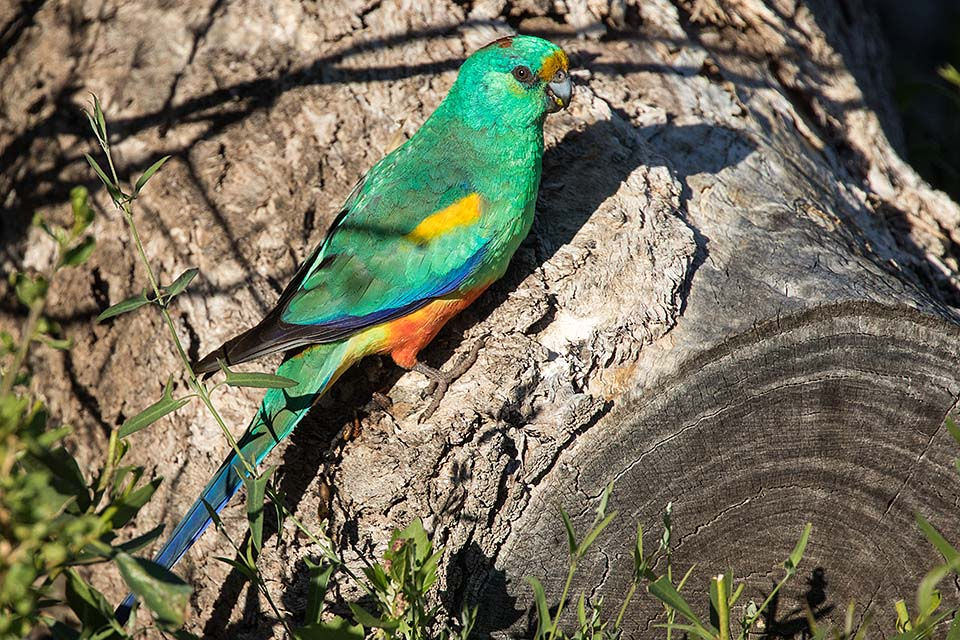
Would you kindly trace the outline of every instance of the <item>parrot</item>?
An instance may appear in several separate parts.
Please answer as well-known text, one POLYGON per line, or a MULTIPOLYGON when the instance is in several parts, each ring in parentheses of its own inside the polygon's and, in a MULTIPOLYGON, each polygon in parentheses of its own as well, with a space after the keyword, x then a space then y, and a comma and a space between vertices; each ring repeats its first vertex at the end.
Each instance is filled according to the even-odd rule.
MULTIPOLYGON (((370 354, 389 355, 401 368, 417 371, 436 382, 439 394, 447 388, 443 373, 418 361, 417 356, 449 319, 476 300, 494 282, 503 276, 515 251, 531 229, 541 176, 545 117, 569 106, 573 92, 568 56, 560 46, 535 36, 515 35, 499 38, 472 53, 463 63, 446 96, 410 139, 375 163, 353 189, 323 239, 298 269, 274 306, 259 323, 193 364, 194 374, 213 374, 224 364, 237 364, 278 352, 287 354, 276 374, 296 382, 296 386, 267 390, 260 406, 237 446, 250 465, 259 465, 273 448, 289 435, 314 404, 348 367, 370 354)), ((242 485, 248 469, 235 451, 228 456, 153 560, 167 569, 171 569, 212 522, 205 503, 219 512, 242 485)), ((136 600, 130 594, 117 610, 117 618, 125 622, 136 600)))

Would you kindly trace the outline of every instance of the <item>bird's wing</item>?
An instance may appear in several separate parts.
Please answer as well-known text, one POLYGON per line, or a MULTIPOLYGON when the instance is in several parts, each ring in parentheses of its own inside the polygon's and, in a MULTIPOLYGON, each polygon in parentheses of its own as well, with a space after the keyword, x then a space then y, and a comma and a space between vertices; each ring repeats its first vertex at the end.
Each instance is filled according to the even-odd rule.
POLYGON ((382 182, 371 185, 369 177, 357 185, 323 241, 299 269, 281 295, 275 308, 256 326, 229 341, 194 366, 198 374, 217 370, 219 357, 232 364, 303 345, 338 341, 370 326, 410 313, 439 297, 452 293, 481 268, 489 239, 484 232, 483 214, 489 203, 464 180, 447 178, 445 187, 417 184, 405 186, 382 182))

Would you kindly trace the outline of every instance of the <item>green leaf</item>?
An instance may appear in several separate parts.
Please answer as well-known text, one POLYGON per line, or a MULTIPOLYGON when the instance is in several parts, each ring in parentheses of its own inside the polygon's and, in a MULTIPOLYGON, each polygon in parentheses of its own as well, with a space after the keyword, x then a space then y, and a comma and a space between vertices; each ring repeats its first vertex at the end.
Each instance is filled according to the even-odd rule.
POLYGON ((941 533, 920 514, 918 512, 915 516, 916 523, 930 543, 937 549, 948 563, 956 562, 960 556, 960 552, 944 538, 941 533))
POLYGON ((60 266, 77 266, 86 262, 94 250, 96 243, 95 239, 91 236, 86 236, 82 241, 65 252, 60 261, 60 266))
POLYGON ((729 606, 732 608, 741 596, 745 586, 745 583, 741 582, 733 592, 730 597, 729 602, 729 606))
POLYGON ((372 614, 362 607, 356 604, 347 602, 347 604, 355 618, 363 627, 370 628, 379 628, 389 630, 397 628, 400 624, 400 620, 384 620, 376 617, 372 614))
POLYGON ((538 622, 534 640, 539 640, 545 637, 553 625, 544 589, 539 580, 534 577, 526 577, 527 580, 533 590, 538 622))
POLYGON ((648 585, 648 592, 669 607, 675 610, 701 630, 712 631, 708 629, 695 613, 692 608, 674 587, 666 575, 659 578, 648 585))
POLYGON ((362 640, 365 636, 362 625, 351 625, 349 621, 339 616, 335 617, 328 621, 309 624, 299 628, 294 633, 296 640, 362 640))
POLYGON ((217 529, 223 529, 223 523, 217 512, 212 505, 211 505, 205 500, 201 499, 201 501, 210 518, 214 524, 217 529))
POLYGON ((225 380, 226 384, 233 387, 262 388, 272 389, 285 388, 289 388, 299 385, 297 381, 278 375, 261 372, 239 372, 227 370, 225 380))
POLYGON ((90 585, 72 568, 65 571, 66 576, 65 599, 85 628, 95 629, 116 623, 113 617, 113 611, 102 594, 90 585))
POLYGON ((145 289, 139 295, 128 298, 108 308, 99 315, 96 320, 98 323, 115 316, 134 310, 151 302, 147 297, 145 289))
POLYGON ((812 528, 812 523, 807 522, 800 537, 793 550, 784 564, 787 571, 791 573, 795 571, 801 560, 807 544, 812 528))
POLYGON ((929 618, 940 605, 941 597, 936 587, 939 582, 945 578, 949 571, 949 565, 942 565, 931 570, 925 575, 917 589, 916 600, 917 609, 916 612, 916 624, 921 624, 929 618))
POLYGON ((152 561, 134 557, 122 552, 117 554, 115 561, 124 580, 132 592, 138 596, 151 610, 159 623, 177 628, 183 624, 192 588, 185 582, 166 568, 152 561))
POLYGON ((948 416, 945 420, 945 425, 948 431, 955 440, 957 444, 960 444, 960 427, 952 417, 948 416))
POLYGON ((161 158, 149 167, 141 176, 137 181, 134 188, 134 195, 138 195, 147 182, 163 165, 171 156, 167 155, 161 158))
POLYGON ((331 575, 334 569, 334 565, 330 564, 315 565, 308 558, 303 559, 309 570, 308 598, 305 616, 305 624, 320 624, 323 611, 324 600, 331 575))
POLYGON ((941 78, 957 87, 960 87, 960 72, 951 64, 947 64, 937 69, 937 71, 941 78))
POLYGON ((672 623, 668 623, 666 624, 656 624, 652 626, 656 627, 681 631, 693 634, 705 640, 714 640, 715 635, 699 627, 691 625, 676 624, 672 623))
POLYGON ((600 534, 610 523, 617 514, 617 512, 610 513, 589 532, 581 543, 577 551, 577 555, 581 556, 585 553, 600 534))
POLYGON ((263 523, 265 490, 270 476, 276 467, 270 467, 260 477, 246 476, 243 481, 247 489, 247 514, 252 541, 258 555, 262 548, 263 523))
POLYGON ((11 273, 9 279, 10 283, 14 286, 15 293, 19 301, 28 307, 45 296, 47 292, 49 285, 48 281, 41 276, 31 278, 22 273, 11 273))
POLYGON ((578 545, 572 523, 568 515, 564 509, 560 506, 560 515, 566 530, 568 541, 568 547, 570 555, 574 555, 577 551, 578 545))
POLYGON ((95 159, 87 153, 84 153, 84 157, 93 169, 115 202, 121 200, 121 194, 117 186, 115 186, 111 180, 102 169, 95 159))
POLYGON ((158 401, 123 423, 118 432, 120 438, 126 437, 149 426, 158 420, 186 405, 192 399, 193 394, 176 400, 172 396, 172 374, 165 386, 163 397, 158 401))
POLYGON ((86 511, 91 502, 90 493, 82 472, 75 458, 62 445, 46 450, 38 449, 31 452, 39 462, 49 470, 51 474, 50 483, 58 493, 75 498, 81 511, 86 511))
POLYGON ((163 297, 168 301, 183 292, 194 278, 199 274, 199 269, 195 268, 189 268, 178 276, 173 283, 163 288, 163 297))
POLYGON ((98 139, 100 139, 100 134, 98 126, 94 117, 90 112, 83 108, 83 112, 87 119, 90 126, 91 130, 98 139))
POLYGON ((149 483, 126 494, 117 499, 108 509, 113 508, 113 512, 110 519, 111 524, 115 528, 119 528, 123 526, 133 519, 142 507, 150 500, 162 481, 162 477, 154 477, 149 483))
POLYGON ((671 541, 672 531, 672 524, 671 520, 672 512, 672 502, 668 502, 665 508, 662 518, 664 528, 660 542, 660 549, 665 551, 669 550, 671 541))
POLYGON ((89 206, 88 197, 88 190, 83 186, 78 186, 71 189, 70 194, 71 206, 74 220, 71 233, 75 236, 79 236, 82 232, 86 230, 93 221, 94 215, 93 209, 89 206))
POLYGON ((160 524, 149 531, 143 534, 125 542, 115 546, 114 549, 127 553, 133 553, 143 548, 159 537, 164 529, 164 525, 160 524))
POLYGON ((638 521, 637 526, 637 531, 634 548, 632 553, 634 564, 634 580, 638 582, 643 575, 647 565, 643 552, 643 525, 638 521))
POLYGON ((238 560, 220 556, 216 556, 213 558, 234 568, 249 581, 253 583, 256 583, 258 579, 257 573, 246 564, 238 560))
POLYGON ((74 343, 72 338, 58 339, 52 338, 48 336, 40 336, 36 338, 45 345, 51 348, 59 350, 68 350, 72 348, 74 343))
POLYGON ((911 630, 911 624, 909 614, 904 600, 901 599, 896 601, 894 605, 895 611, 897 615, 896 626, 896 630, 901 633, 911 630))
POLYGON ((945 640, 960 640, 960 615, 955 614, 952 622, 949 629, 945 640))
POLYGON ((605 518, 607 506, 614 486, 614 482, 612 479, 604 489, 596 512, 596 516, 593 524, 595 525, 605 518))
POLYGON ((98 128, 98 138, 105 143, 107 142, 108 138, 106 125, 104 116, 98 97, 93 93, 94 105, 94 112, 98 128))

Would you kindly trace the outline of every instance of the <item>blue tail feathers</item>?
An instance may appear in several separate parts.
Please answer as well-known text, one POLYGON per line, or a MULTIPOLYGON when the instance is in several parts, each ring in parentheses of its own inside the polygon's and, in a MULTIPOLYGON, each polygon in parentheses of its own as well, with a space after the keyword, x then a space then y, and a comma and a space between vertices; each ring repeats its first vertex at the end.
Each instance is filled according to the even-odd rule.
MULTIPOLYGON (((276 445, 290 434, 315 401, 356 358, 350 356, 350 343, 346 342, 311 346, 284 362, 276 373, 296 380, 300 383, 294 388, 268 390, 258 412, 238 444, 245 457, 253 464, 259 464, 276 445)), ((208 527, 212 521, 204 502, 220 512, 242 485, 246 471, 235 451, 230 454, 176 527, 153 561, 169 569, 173 567, 208 527)), ((130 593, 116 610, 116 617, 125 624, 137 599, 130 593)))

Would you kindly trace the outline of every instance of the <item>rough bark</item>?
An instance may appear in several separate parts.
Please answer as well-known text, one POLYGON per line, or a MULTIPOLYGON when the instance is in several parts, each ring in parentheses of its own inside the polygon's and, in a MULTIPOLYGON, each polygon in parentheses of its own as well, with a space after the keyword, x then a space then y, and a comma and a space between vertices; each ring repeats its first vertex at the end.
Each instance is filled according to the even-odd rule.
MULTIPOLYGON (((927 186, 898 155, 901 134, 884 85, 883 54, 866 3, 786 0, 496 1, 453 4, 232 2, 122 4, 78 1, 21 3, 1 11, 1 179, 4 265, 42 266, 52 248, 27 222, 35 209, 63 217, 68 187, 92 182, 80 154, 90 145, 79 107, 94 90, 106 106, 124 171, 137 172, 166 152, 175 155, 137 203, 148 254, 167 280, 197 265, 203 276, 174 310, 182 337, 194 356, 258 320, 328 223, 354 182, 401 134, 410 134, 441 99, 465 54, 512 29, 547 35, 570 51, 578 87, 573 107, 550 121, 537 223, 504 279, 450 326, 422 356, 433 366, 449 366, 483 340, 476 364, 454 385, 431 420, 418 423, 424 379, 374 359, 347 375, 273 460, 281 466, 290 507, 312 527, 329 515, 328 531, 349 559, 381 552, 391 529, 422 515, 446 549, 441 585, 450 608, 478 601, 484 631, 523 636, 531 600, 523 576, 537 576, 556 599, 565 570, 565 541, 557 505, 585 527, 605 483, 617 479, 612 505, 620 514, 584 563, 575 586, 616 603, 626 587, 636 520, 655 531, 666 502, 674 502, 677 568, 697 563, 691 586, 729 566, 746 579, 748 596, 761 598, 807 519, 815 530, 799 579, 785 591, 768 622, 787 635, 802 628, 804 602, 825 619, 837 620, 854 597, 890 629, 894 599, 907 598, 936 557, 912 524, 919 510, 957 539, 955 449, 941 423, 960 391, 954 356, 960 335, 956 204, 927 186), (370 401, 377 390, 393 399, 389 412, 370 401)), ((52 314, 78 342, 69 354, 36 354, 38 390, 78 432, 74 444, 84 460, 96 460, 109 429, 150 402, 177 361, 154 314, 139 313, 94 326, 96 313, 142 287, 144 279, 117 219, 99 193, 98 249, 88 268, 65 277, 53 291, 52 314)), ((168 478, 136 530, 177 519, 228 449, 214 423, 196 403, 133 439, 134 459, 168 478)), ((214 556, 226 553, 225 542, 210 532, 180 566, 197 588, 191 627, 209 637, 263 637, 281 633, 261 614, 264 608, 214 556)), ((269 544, 261 565, 278 600, 292 612, 304 607, 307 541, 287 533, 269 544)), ((218 400, 229 422, 240 430, 257 404, 257 394, 232 392, 218 400)), ((645 598, 628 615, 627 638, 651 629, 658 607, 645 598)), ((117 575, 98 575, 98 584, 117 599, 123 590, 117 575)), ((244 517, 239 499, 224 519, 238 530, 244 517)), ((14 324, 18 311, 7 303, 2 324, 14 324)))

